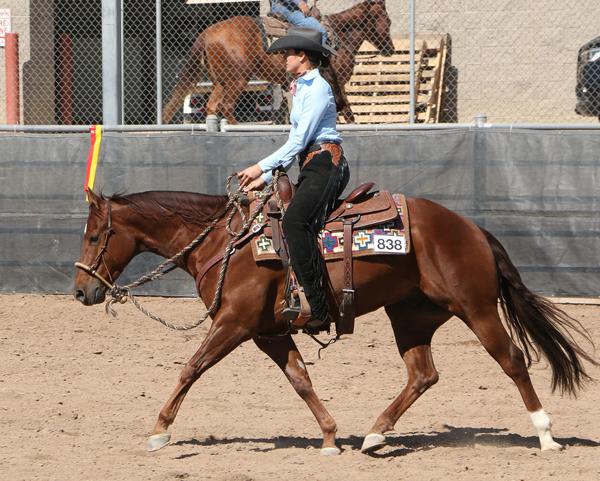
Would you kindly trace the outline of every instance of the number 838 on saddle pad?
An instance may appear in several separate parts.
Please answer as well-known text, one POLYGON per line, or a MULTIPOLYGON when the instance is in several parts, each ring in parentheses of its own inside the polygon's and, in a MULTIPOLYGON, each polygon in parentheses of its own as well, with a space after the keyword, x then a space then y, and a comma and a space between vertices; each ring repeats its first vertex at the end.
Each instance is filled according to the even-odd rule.
MULTIPOLYGON (((354 207, 363 212, 363 222, 358 222, 356 227, 352 229, 352 257, 387 254, 407 254, 410 250, 410 235, 409 218, 404 195, 400 194, 391 194, 387 191, 380 191, 366 196, 356 202, 356 206, 348 205, 340 205, 332 214, 328 220, 325 229, 319 234, 319 242, 325 259, 342 259, 344 255, 344 234, 342 217, 348 217, 348 212, 354 207), (375 222, 371 224, 368 219, 373 209, 369 207, 376 204, 374 210, 387 210, 392 212, 384 222, 376 222, 377 215, 372 216, 375 222), (390 208, 383 209, 379 206, 386 202, 390 203, 390 208)), ((259 229, 266 217, 263 211, 256 217, 253 227, 257 234, 251 241, 255 261, 280 259, 274 249, 270 228, 259 229)), ((259 196, 255 196, 251 201, 251 212, 261 200, 259 196)))

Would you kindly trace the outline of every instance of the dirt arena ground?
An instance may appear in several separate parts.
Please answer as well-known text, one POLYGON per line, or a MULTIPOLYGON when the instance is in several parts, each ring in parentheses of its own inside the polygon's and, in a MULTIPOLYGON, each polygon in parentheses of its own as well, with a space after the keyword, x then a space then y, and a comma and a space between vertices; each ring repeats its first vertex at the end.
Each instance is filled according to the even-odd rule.
MULTIPOLYGON (((321 361, 317 357, 318 346, 306 335, 295 336, 311 375, 315 389, 338 424, 339 457, 320 456, 321 435, 317 422, 275 365, 250 342, 240 347, 196 382, 171 429, 173 444, 153 454, 146 451, 148 437, 158 414, 174 388, 180 369, 198 348, 207 330, 207 325, 190 332, 175 332, 144 316, 130 304, 118 306, 118 318, 107 317, 102 306, 84 307, 69 296, 1 295, 0 304, 0 480, 213 480, 217 481, 284 480, 384 480, 407 479, 430 480, 600 480, 600 382, 593 383, 575 399, 550 393, 550 372, 545 361, 531 367, 533 383, 552 421, 554 438, 567 448, 561 453, 540 451, 537 436, 515 387, 480 345, 472 333, 457 319, 450 320, 434 337, 433 352, 440 379, 401 419, 388 437, 389 445, 371 456, 360 454, 360 444, 377 417, 400 392, 406 380, 404 365, 396 350, 390 326, 382 310, 358 319, 356 332, 323 351, 321 361)), ((201 303, 194 299, 141 298, 144 306, 178 324, 188 324, 202 315, 201 303)), ((567 312, 582 322, 592 335, 600 353, 600 305, 562 305, 567 312)), ((588 369, 593 378, 600 378, 600 368, 588 369)))

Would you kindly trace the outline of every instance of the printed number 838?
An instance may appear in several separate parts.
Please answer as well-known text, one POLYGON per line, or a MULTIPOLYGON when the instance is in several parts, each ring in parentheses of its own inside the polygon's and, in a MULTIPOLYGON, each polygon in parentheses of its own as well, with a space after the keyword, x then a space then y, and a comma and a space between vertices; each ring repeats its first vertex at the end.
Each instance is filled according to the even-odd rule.
POLYGON ((379 253, 385 253, 406 254, 406 241, 405 236, 396 236, 374 235, 373 240, 374 247, 373 248, 374 252, 379 253))

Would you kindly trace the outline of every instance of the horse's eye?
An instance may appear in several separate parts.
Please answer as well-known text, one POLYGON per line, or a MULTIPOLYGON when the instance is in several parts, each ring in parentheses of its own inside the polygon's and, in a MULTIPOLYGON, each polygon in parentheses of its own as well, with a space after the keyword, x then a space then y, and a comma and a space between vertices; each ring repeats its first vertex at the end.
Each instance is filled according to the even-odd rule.
POLYGON ((99 239, 99 235, 93 235, 91 236, 90 237, 90 242, 93 243, 97 242, 99 239))

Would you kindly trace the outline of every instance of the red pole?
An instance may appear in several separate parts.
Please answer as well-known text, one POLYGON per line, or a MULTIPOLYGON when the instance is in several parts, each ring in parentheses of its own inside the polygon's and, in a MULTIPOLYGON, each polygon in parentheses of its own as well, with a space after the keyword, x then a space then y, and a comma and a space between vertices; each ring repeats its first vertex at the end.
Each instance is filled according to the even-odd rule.
POLYGON ((73 122, 72 95, 72 65, 71 42, 71 36, 67 34, 61 34, 59 38, 59 50, 58 54, 59 58, 58 75, 58 92, 59 114, 59 123, 63 125, 71 125, 73 122))
POLYGON ((7 125, 16 125, 20 124, 20 93, 19 70, 19 59, 18 34, 14 33, 6 33, 5 38, 5 58, 6 80, 6 119, 7 125))

